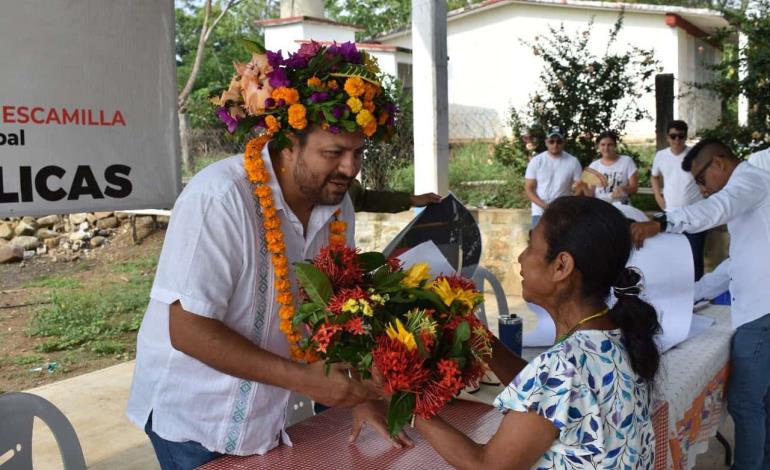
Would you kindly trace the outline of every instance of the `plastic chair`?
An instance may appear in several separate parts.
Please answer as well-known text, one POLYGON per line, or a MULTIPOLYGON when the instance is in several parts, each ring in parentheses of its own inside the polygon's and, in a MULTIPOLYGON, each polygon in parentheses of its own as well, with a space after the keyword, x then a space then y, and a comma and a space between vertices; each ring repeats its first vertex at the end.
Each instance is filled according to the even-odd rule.
POLYGON ((288 407, 288 411, 286 421, 286 426, 288 427, 315 415, 313 403, 308 397, 298 394, 292 393, 289 400, 288 407))
POLYGON ((45 399, 34 394, 13 392, 0 395, 0 463, 0 470, 27 470, 32 469, 32 451, 31 447, 33 423, 35 417, 42 419, 50 429, 57 442, 65 470, 85 470, 86 466, 81 446, 74 429, 69 421, 57 407, 45 399))
MULTIPOLYGON (((505 316, 509 315, 509 311, 507 303, 507 297, 498 279, 487 269, 479 265, 473 275, 472 279, 478 291, 484 293, 484 281, 488 282, 492 288, 495 295, 499 316, 505 316)), ((484 304, 483 302, 476 310, 476 315, 483 324, 488 327, 484 304)))

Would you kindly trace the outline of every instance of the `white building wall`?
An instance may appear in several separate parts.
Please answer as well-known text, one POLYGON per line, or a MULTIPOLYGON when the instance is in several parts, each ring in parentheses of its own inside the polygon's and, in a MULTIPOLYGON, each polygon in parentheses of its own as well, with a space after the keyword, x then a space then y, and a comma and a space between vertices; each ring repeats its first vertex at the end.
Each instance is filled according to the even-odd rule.
POLYGON ((284 25, 270 25, 265 28, 265 46, 267 50, 275 51, 282 50, 285 58, 288 52, 295 52, 302 45, 297 41, 313 39, 320 42, 327 41, 336 41, 340 43, 355 41, 355 31, 351 28, 343 28, 338 25, 314 22, 310 21, 303 21, 284 25))
MULTIPOLYGON (((522 109, 538 88, 539 75, 545 63, 521 42, 533 43, 538 35, 548 34, 550 25, 557 28, 563 23, 567 31, 581 32, 594 16, 594 24, 590 43, 594 53, 601 56, 606 48, 610 31, 618 16, 618 12, 527 4, 510 4, 450 20, 448 24, 448 71, 450 114, 450 139, 489 138, 510 132, 507 126, 510 106, 522 109)), ((625 48, 628 44, 647 49, 652 48, 663 69, 661 73, 673 73, 677 79, 683 73, 682 66, 689 59, 680 46, 682 40, 690 37, 684 31, 665 25, 665 15, 633 12, 627 12, 616 46, 625 48)), ((629 138, 654 138, 655 97, 653 91, 642 99, 642 106, 651 114, 649 119, 629 124, 626 130, 629 138)), ((383 42, 411 48, 408 34, 383 42)))

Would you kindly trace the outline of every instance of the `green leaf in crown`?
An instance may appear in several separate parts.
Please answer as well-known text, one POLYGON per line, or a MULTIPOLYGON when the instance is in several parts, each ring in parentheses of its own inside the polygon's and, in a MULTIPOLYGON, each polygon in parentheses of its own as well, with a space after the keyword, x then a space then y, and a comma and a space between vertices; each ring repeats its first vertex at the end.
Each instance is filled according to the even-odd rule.
POLYGON ((374 85, 380 86, 380 81, 377 75, 371 71, 363 64, 347 64, 340 70, 330 74, 330 76, 339 77, 358 77, 374 85))

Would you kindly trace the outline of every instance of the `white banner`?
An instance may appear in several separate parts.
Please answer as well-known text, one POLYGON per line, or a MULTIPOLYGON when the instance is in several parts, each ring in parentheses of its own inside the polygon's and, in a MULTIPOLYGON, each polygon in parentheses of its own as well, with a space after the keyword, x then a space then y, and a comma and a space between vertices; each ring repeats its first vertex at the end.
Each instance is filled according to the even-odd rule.
POLYGON ((0 0, 0 217, 143 208, 165 208, 171 206, 181 187, 178 159, 178 128, 176 115, 175 32, 174 0, 0 0))

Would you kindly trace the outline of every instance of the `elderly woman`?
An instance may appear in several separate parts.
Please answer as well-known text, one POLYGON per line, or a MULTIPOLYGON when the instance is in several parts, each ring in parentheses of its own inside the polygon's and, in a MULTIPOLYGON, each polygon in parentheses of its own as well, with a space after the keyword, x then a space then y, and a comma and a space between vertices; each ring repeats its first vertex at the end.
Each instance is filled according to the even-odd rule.
POLYGON ((592 162, 586 170, 602 177, 602 186, 583 185, 577 193, 588 196, 593 196, 608 202, 620 202, 627 205, 629 196, 638 192, 638 168, 630 156, 617 154, 618 143, 616 133, 607 131, 600 134, 596 140, 597 145, 601 158, 592 162))
MULTIPOLYGON (((497 345, 491 366, 501 379, 514 368, 520 371, 494 402, 505 415, 495 435, 485 444, 478 444, 439 418, 416 420, 416 428, 447 462, 458 468, 466 469, 613 469, 622 468, 645 469, 653 467, 654 436, 650 406, 651 387, 659 364, 659 353, 652 337, 660 330, 655 310, 639 298, 641 280, 638 271, 625 267, 632 247, 628 223, 615 207, 598 199, 583 197, 563 197, 553 201, 531 233, 529 244, 520 256, 523 299, 544 307, 555 321, 557 343, 521 369, 521 359, 497 345), (606 302, 611 294, 617 299, 611 309, 606 302)), ((354 428, 361 420, 373 422, 358 411, 354 428)))

